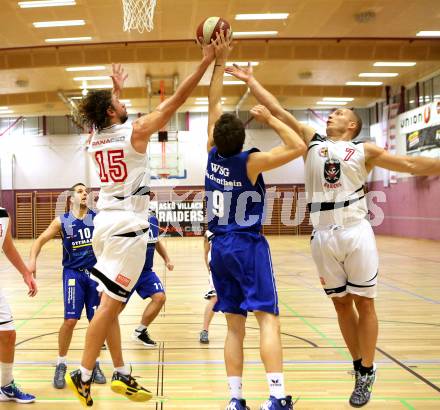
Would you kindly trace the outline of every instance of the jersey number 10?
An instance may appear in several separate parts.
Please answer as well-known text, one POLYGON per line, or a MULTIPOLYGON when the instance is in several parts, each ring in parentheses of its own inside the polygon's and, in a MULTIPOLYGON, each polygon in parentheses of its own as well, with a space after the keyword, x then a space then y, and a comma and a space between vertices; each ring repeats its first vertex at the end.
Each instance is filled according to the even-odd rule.
POLYGON ((121 149, 117 150, 99 151, 95 152, 95 159, 99 167, 99 174, 101 181, 106 183, 110 181, 115 182, 124 182, 127 177, 127 169, 126 165, 124 161, 124 151, 121 149), (107 154, 105 159, 105 153, 107 154))

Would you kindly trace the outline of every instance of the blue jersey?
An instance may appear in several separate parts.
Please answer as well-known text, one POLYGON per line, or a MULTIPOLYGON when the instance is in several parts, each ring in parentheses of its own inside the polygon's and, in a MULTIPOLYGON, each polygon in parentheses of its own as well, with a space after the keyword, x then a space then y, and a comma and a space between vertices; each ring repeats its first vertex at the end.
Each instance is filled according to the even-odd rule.
POLYGON ((260 232, 264 216, 265 186, 263 178, 260 173, 254 186, 247 177, 247 163, 249 154, 260 151, 256 148, 225 158, 220 156, 215 146, 209 153, 205 179, 205 191, 207 198, 208 229, 215 235, 223 234, 231 232, 260 232))
POLYGON ((73 269, 90 269, 96 264, 96 260, 92 246, 92 240, 94 227, 93 220, 96 215, 97 214, 90 209, 83 219, 77 219, 71 211, 61 216, 60 217, 62 230, 63 252, 63 259, 62 263, 64 268, 73 269))
POLYGON ((148 243, 147 247, 145 265, 144 263, 143 271, 151 271, 153 267, 153 264, 156 244, 159 239, 159 224, 158 220, 156 216, 151 215, 148 220, 150 224, 148 235, 148 243))

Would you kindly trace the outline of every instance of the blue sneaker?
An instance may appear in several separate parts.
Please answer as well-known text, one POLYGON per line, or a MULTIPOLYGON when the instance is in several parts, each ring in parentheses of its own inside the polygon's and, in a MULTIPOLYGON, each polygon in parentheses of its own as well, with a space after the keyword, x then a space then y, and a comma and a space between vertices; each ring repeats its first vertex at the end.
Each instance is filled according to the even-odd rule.
POLYGON ((293 410, 293 406, 292 397, 290 396, 286 396, 285 398, 279 399, 274 398, 276 397, 270 396, 270 398, 264 403, 260 406, 260 410, 293 410))
POLYGON ((0 401, 14 401, 18 403, 30 403, 35 401, 35 396, 33 395, 22 392, 16 384, 13 381, 7 385, 0 387, 0 401))
POLYGON ((246 401, 243 399, 238 399, 232 398, 225 410, 249 410, 251 409, 247 406, 246 405, 246 401))

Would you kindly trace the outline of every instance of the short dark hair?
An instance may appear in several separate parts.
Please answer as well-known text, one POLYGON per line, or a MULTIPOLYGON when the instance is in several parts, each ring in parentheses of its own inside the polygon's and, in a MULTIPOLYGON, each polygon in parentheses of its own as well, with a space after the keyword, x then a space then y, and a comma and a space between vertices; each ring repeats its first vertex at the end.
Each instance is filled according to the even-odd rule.
POLYGON ((112 92, 109 90, 97 90, 89 92, 86 97, 84 97, 79 106, 79 112, 83 121, 90 126, 97 128, 99 131, 108 126, 108 120, 107 109, 112 106, 112 92))
POLYGON ((82 186, 86 187, 87 186, 83 183, 79 182, 75 184, 69 188, 70 193, 73 194, 75 192, 75 188, 78 186, 82 186))
POLYGON ((215 145, 216 145, 218 152, 221 156, 228 157, 238 154, 242 150, 245 139, 245 129, 241 120, 234 115, 226 112, 225 114, 221 115, 215 124, 213 135, 215 145))
POLYGON ((351 111, 355 119, 356 124, 356 128, 354 130, 353 139, 357 137, 360 133, 362 129, 362 120, 360 116, 352 108, 351 111))

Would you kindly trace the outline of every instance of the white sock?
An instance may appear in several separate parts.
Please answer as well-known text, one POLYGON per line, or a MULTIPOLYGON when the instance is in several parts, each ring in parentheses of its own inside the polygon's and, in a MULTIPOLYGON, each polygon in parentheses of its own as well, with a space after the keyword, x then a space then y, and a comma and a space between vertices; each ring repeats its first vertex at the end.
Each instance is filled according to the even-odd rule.
POLYGON ((126 365, 119 367, 115 367, 114 370, 123 375, 130 375, 131 372, 129 367, 126 365))
POLYGON ((266 374, 270 392, 270 395, 278 399, 285 398, 285 394, 284 379, 283 373, 268 373, 266 374))
POLYGON ((82 382, 86 382, 89 381, 92 375, 93 370, 91 370, 87 369, 80 365, 81 377, 82 382))
POLYGON ((58 356, 57 361, 57 365, 62 364, 68 365, 67 364, 67 356, 58 356))
POLYGON ((234 376, 230 376, 232 377, 228 377, 228 382, 230 393, 231 398, 240 399, 244 398, 243 397, 242 390, 242 377, 234 376))
POLYGON ((147 329, 147 326, 145 326, 142 324, 140 324, 136 329, 136 331, 140 333, 141 332, 145 329, 147 329))
POLYGON ((1 386, 5 386, 9 384, 13 381, 13 363, 5 363, 1 362, 0 364, 1 370, 1 386))

